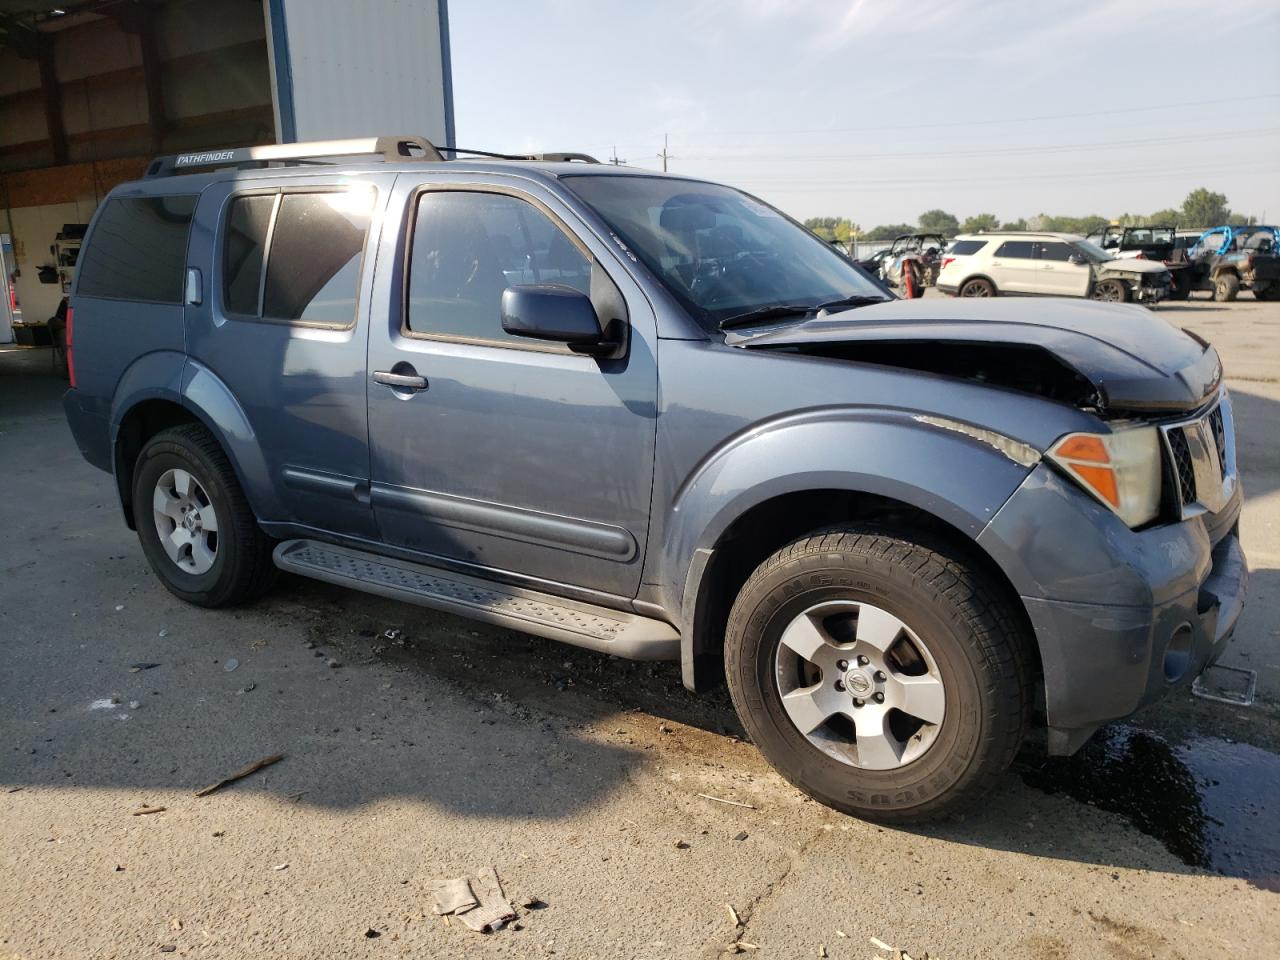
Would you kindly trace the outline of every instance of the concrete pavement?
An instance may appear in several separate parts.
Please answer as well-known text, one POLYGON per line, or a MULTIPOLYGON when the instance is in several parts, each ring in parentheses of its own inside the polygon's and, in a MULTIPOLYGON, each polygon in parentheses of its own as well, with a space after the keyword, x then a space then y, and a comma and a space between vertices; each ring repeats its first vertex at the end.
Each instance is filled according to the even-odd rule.
POLYGON ((771 772, 740 732, 724 693, 699 700, 681 689, 676 665, 637 665, 412 607, 287 577, 268 599, 244 610, 209 612, 183 605, 158 586, 119 515, 109 478, 83 463, 64 424, 45 352, 0 352, 0 958, 148 957, 162 954, 199 957, 713 957, 738 951, 763 957, 879 957, 871 936, 918 957, 1155 958, 1268 955, 1280 945, 1280 858, 1265 845, 1280 833, 1280 780, 1280 540, 1280 305, 1249 301, 1228 306, 1197 301, 1160 310, 1220 344, 1235 398, 1247 497, 1243 530, 1255 592, 1228 660, 1260 670, 1261 703, 1249 711, 1177 696, 1124 729, 1155 731, 1157 772, 1108 752, 1104 785, 1136 788, 1137 801, 1109 792, 1091 804, 1037 788, 1039 761, 1028 755, 978 816, 924 830, 882 829, 813 804, 771 772), (538 899, 546 908, 520 910, 520 927, 484 937, 430 913, 431 884, 493 864, 515 903, 538 899), (192 792, 256 758, 283 752, 283 761, 203 799, 192 792), (1221 786, 1195 775, 1210 747, 1221 786))

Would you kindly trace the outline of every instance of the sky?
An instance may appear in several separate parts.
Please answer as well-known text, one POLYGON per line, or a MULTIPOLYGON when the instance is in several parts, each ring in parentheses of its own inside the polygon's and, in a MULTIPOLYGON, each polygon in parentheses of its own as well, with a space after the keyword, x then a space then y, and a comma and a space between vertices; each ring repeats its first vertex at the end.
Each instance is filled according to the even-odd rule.
POLYGON ((745 188, 795 217, 845 216, 867 229, 882 223, 913 222, 926 209, 942 208, 961 217, 990 212, 1005 220, 1038 214, 1117 216, 1179 206, 1188 192, 1201 186, 1226 194, 1233 210, 1278 221, 1280 212, 1280 0, 1220 4, 1203 0, 1077 0, 1068 4, 1036 0, 685 0, 451 0, 449 10, 457 145, 512 152, 579 151, 660 171, 664 134, 669 135, 670 171, 745 188))

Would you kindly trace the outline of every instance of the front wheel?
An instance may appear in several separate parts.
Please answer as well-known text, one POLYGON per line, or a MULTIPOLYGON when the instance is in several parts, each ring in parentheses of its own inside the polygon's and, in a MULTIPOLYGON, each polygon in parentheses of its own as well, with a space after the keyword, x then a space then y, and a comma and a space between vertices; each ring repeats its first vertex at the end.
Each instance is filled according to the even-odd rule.
POLYGON ((1015 611, 985 576, 943 544, 922 535, 905 536, 872 526, 845 526, 807 536, 778 551, 758 568, 740 591, 731 613, 726 636, 726 671, 734 704, 746 729, 769 762, 796 786, 828 806, 865 819, 898 822, 924 822, 959 811, 981 796, 1010 764, 1022 738, 1030 706, 1030 686, 1024 661, 1026 639, 1015 611))
POLYGON ((1098 282, 1095 286, 1092 293, 1092 299, 1107 302, 1129 302, 1129 287, 1125 282, 1117 279, 1106 279, 1098 282))
POLYGON ((1240 289, 1240 280, 1235 274, 1227 273, 1218 276, 1214 281, 1214 287, 1213 300, 1220 302, 1231 302, 1236 300, 1240 289))
POLYGON ((264 593, 274 582, 276 571, 271 558, 272 543, 259 527, 227 457, 212 434, 201 425, 191 424, 164 430, 152 437, 141 450, 134 469, 132 499, 134 519, 142 549, 161 582, 179 598, 200 606, 219 607, 241 603, 264 593))

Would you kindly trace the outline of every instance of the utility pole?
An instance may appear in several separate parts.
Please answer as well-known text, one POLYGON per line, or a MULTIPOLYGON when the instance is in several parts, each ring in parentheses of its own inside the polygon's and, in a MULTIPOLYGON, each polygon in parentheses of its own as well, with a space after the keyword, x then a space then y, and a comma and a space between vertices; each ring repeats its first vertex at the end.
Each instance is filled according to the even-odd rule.
POLYGON ((616 144, 612 149, 612 155, 610 158, 609 163, 613 165, 618 166, 625 164, 627 161, 624 159, 620 159, 617 155, 616 144))
POLYGON ((675 158, 668 153, 668 135, 664 133, 664 144, 662 152, 656 156, 663 161, 663 172, 667 172, 668 168, 668 161, 675 158))

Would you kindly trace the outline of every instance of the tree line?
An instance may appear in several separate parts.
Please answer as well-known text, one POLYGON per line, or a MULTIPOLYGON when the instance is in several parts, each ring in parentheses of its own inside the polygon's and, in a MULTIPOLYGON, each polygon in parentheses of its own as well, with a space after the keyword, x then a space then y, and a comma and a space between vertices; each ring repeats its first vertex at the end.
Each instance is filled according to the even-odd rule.
POLYGON ((1032 217, 1001 222, 993 213, 982 213, 967 217, 962 222, 956 215, 938 208, 921 213, 916 224, 883 224, 866 231, 846 217, 814 217, 804 220, 805 226, 824 239, 846 242, 857 240, 891 240, 900 235, 915 232, 937 232, 949 237, 957 234, 999 230, 1062 232, 1085 235, 1115 223, 1127 226, 1162 225, 1184 228, 1208 228, 1230 223, 1255 224, 1257 219, 1230 211, 1226 195, 1198 187, 1188 194, 1180 208, 1166 208, 1147 215, 1125 213, 1113 218, 1098 215, 1078 216, 1055 216, 1042 213, 1032 217))

